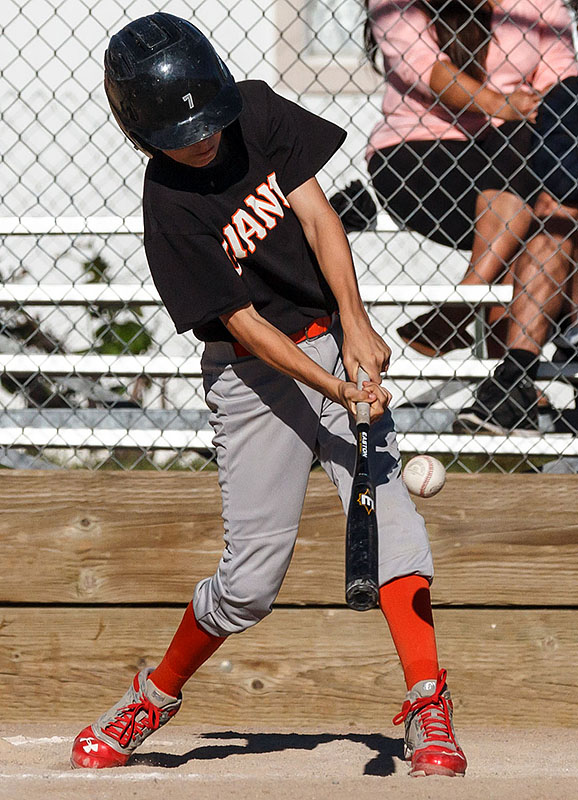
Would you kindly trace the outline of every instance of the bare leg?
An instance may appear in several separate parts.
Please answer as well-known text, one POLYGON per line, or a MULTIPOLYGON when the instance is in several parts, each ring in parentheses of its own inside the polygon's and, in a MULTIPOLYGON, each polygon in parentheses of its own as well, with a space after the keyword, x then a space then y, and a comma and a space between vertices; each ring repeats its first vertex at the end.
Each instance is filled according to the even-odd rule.
MULTIPOLYGON (((470 264, 460 285, 490 285, 497 282, 511 283, 510 264, 515 254, 525 241, 533 219, 532 209, 518 196, 507 192, 485 191, 478 196, 476 207, 476 226, 470 264)), ((486 339, 487 354, 489 358, 502 358, 505 352, 508 327, 508 313, 503 307, 497 306, 487 309, 486 320, 489 329, 486 339)))
POLYGON ((578 358, 578 271, 577 266, 578 246, 578 233, 574 236, 573 247, 571 273, 566 284, 567 288, 565 293, 568 297, 561 310, 555 330, 556 335, 553 341, 556 348, 553 358, 555 362, 562 363, 575 362, 578 358))
POLYGON ((532 209, 518 196, 505 191, 489 190, 479 194, 476 203, 476 223, 471 258, 466 274, 460 283, 464 285, 477 285, 482 284, 491 285, 509 270, 510 261, 526 239, 533 218, 532 209))
POLYGON ((507 338, 508 352, 492 376, 479 385, 474 403, 459 413, 454 426, 455 432, 533 435, 539 430, 538 406, 547 402, 547 398, 541 398, 534 382, 538 368, 538 357, 547 338, 551 323, 557 319, 571 289, 570 277, 574 269, 572 258, 578 219, 578 209, 561 206, 543 191, 535 206, 534 212, 541 225, 529 239, 525 249, 513 265, 514 281, 514 298, 510 311, 510 321, 507 338))
MULTIPOLYGON (((490 285, 499 281, 507 280, 511 262, 526 238, 533 218, 532 209, 516 195, 506 191, 490 190, 479 194, 476 203, 476 218, 474 240, 471 259, 461 285, 490 285)), ((468 305, 442 305, 433 311, 422 315, 397 329, 397 333, 403 341, 419 352, 432 357, 439 356, 457 348, 470 347, 473 342, 466 330, 476 310, 468 305)), ((498 307, 490 320, 491 332, 488 342, 488 356, 501 359, 505 350, 504 340, 507 328, 507 311, 498 307)))
POLYGON ((511 318, 507 340, 508 348, 522 349, 538 355, 547 338, 551 324, 555 321, 568 298, 566 292, 572 290, 568 283, 574 268, 572 260, 574 236, 578 219, 578 209, 560 205, 544 192, 539 197, 535 207, 536 216, 543 220, 543 225, 530 240, 525 250, 515 264, 514 297, 510 312, 511 318))
POLYGON ((569 278, 568 285, 568 289, 569 301, 567 309, 563 310, 566 317, 566 322, 568 326, 574 326, 578 325, 578 232, 574 237, 573 241, 572 264, 572 272, 569 278))
MULTIPOLYGON (((509 324, 510 320, 509 315, 509 310, 503 306, 491 306, 486 309, 485 319, 487 327, 486 341, 487 357, 493 359, 502 359, 506 353, 507 345, 506 346, 509 324)), ((514 278, 511 269, 500 282, 502 285, 512 285, 514 278)))

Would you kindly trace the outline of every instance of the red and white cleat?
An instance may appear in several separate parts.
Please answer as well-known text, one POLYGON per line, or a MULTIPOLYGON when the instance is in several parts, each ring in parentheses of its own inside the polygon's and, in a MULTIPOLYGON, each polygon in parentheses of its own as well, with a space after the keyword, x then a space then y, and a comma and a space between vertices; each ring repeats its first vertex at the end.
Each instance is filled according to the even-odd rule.
POLYGON ((71 756, 71 764, 73 768, 104 768, 122 766, 126 764, 132 753, 145 739, 167 722, 178 712, 182 702, 181 696, 174 698, 158 690, 147 677, 153 669, 145 669, 136 675, 130 688, 119 702, 100 717, 97 722, 83 729, 74 741, 71 756))
POLYGON ((452 777, 465 775, 467 764, 465 756, 457 741, 453 725, 453 706, 450 694, 446 684, 446 670, 440 670, 436 680, 422 681, 414 685, 408 693, 401 712, 392 720, 395 725, 405 722, 405 759, 411 761, 410 776, 442 775, 452 777))
POLYGON ((97 737, 92 726, 87 726, 75 739, 72 750, 71 761, 72 768, 102 768, 109 767, 124 766, 128 760, 130 753, 121 753, 97 737))

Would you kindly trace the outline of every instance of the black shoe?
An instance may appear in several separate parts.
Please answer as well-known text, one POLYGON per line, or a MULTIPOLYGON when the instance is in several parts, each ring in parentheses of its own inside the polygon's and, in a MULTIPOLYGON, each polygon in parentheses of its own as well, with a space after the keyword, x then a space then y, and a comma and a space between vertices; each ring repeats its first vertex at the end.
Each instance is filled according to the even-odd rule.
POLYGON ((439 308, 422 315, 398 328, 397 333, 406 344, 421 354, 432 357, 442 356, 456 349, 471 348, 474 340, 466 330, 467 325, 472 321, 472 310, 459 307, 442 306, 439 308))
POLYGON ((453 426, 453 433, 509 435, 529 436, 539 432, 537 396, 536 386, 528 376, 520 373, 513 375, 503 363, 496 368, 493 376, 483 381, 478 388, 474 404, 470 407, 465 408, 458 414, 453 426))
POLYGON ((553 341, 557 348, 553 356, 554 363, 568 363, 578 361, 578 326, 574 325, 567 328, 556 336, 553 341))

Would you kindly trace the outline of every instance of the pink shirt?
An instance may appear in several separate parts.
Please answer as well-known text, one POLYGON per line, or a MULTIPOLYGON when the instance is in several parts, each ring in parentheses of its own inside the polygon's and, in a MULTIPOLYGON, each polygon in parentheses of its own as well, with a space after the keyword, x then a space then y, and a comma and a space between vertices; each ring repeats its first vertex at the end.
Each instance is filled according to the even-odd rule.
MULTIPOLYGON (((369 6, 374 20, 373 33, 383 52, 386 74, 385 92, 382 103, 383 118, 372 131, 366 155, 368 160, 376 150, 394 145, 404 140, 456 139, 463 140, 477 133, 487 122, 487 117, 481 113, 463 112, 457 121, 454 115, 437 103, 429 85, 432 69, 437 60, 450 60, 439 50, 432 21, 410 0, 370 0, 369 6)), ((489 88, 507 95, 526 84, 540 92, 550 85, 566 77, 578 74, 569 13, 561 0, 501 0, 501 4, 494 8, 492 19, 492 39, 488 48, 486 67, 489 88)), ((492 120, 498 126, 502 120, 492 120)))

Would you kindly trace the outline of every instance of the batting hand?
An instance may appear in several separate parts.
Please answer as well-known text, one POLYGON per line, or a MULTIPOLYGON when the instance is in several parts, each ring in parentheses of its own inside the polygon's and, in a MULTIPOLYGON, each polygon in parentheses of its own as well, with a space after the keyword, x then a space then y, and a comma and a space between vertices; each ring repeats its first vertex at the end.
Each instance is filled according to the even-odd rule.
POLYGON ((377 384, 381 384, 381 374, 388 369, 391 355, 391 351, 389 347, 379 334, 374 330, 368 320, 364 320, 351 327, 344 327, 344 338, 342 350, 344 363, 349 379, 355 381, 360 365, 369 376, 370 380, 377 384))
POLYGON ((365 402, 369 403, 370 409, 370 423, 372 423, 381 417, 391 402, 392 396, 389 391, 379 384, 372 381, 364 381, 362 390, 357 389, 356 384, 344 380, 339 387, 339 400, 344 407, 355 417, 356 413, 356 407, 358 402, 365 402))

